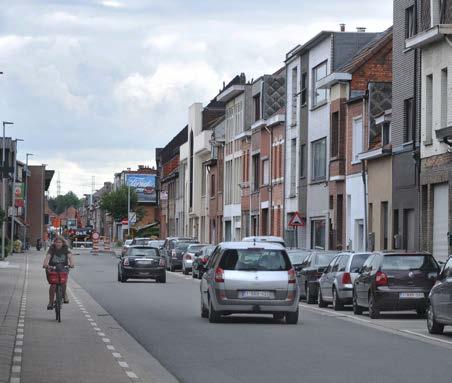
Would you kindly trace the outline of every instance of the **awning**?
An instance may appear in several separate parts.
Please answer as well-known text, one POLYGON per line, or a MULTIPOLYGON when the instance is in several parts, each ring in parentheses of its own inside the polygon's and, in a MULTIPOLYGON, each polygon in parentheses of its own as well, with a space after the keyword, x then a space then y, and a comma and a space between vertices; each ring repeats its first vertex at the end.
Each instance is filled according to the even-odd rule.
POLYGON ((149 224, 136 227, 133 227, 134 230, 139 231, 152 227, 153 227, 159 224, 159 222, 156 222, 149 224))

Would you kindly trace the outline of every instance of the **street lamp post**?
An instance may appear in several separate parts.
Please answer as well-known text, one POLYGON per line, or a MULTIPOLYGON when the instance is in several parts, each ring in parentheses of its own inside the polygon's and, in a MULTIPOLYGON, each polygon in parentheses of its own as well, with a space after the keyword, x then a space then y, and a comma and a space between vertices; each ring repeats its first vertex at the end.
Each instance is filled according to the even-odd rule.
POLYGON ((6 163, 5 165, 6 159, 6 139, 5 135, 6 125, 12 125, 12 122, 3 121, 3 129, 2 152, 2 208, 5 215, 4 219, 2 223, 2 244, 1 259, 4 260, 5 258, 5 244, 6 228, 5 221, 7 217, 6 206, 6 163))
POLYGON ((26 153, 25 178, 25 185, 24 192, 25 196, 24 201, 24 218, 25 222, 24 233, 24 245, 26 249, 27 241, 27 227, 28 221, 27 223, 28 216, 27 218, 28 210, 28 161, 29 157, 35 155, 31 153, 26 153))
POLYGON ((17 174, 17 142, 21 141, 25 141, 22 139, 17 139, 13 141, 15 141, 16 145, 14 153, 14 165, 12 189, 12 204, 11 225, 11 242, 10 251, 11 255, 13 253, 14 245, 14 241, 15 209, 15 203, 16 195, 15 190, 17 174))

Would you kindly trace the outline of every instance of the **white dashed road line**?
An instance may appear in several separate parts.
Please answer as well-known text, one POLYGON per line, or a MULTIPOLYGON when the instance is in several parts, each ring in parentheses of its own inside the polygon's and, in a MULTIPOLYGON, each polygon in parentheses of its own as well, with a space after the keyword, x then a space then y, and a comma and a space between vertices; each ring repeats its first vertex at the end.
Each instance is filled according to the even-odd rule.
POLYGON ((89 323, 90 323, 93 329, 105 345, 107 350, 111 352, 112 356, 123 370, 127 377, 131 379, 135 382, 140 382, 139 378, 135 372, 131 370, 129 365, 124 359, 121 354, 117 352, 115 348, 111 343, 111 339, 107 337, 105 333, 92 318, 92 317, 86 309, 80 299, 76 296, 72 290, 68 288, 69 291, 73 299, 80 309, 89 323))
POLYGON ((18 322, 16 330, 16 336, 12 359, 12 364, 10 372, 10 383, 21 383, 22 358, 25 320, 27 300, 28 280, 29 271, 28 256, 26 258, 26 266, 24 282, 22 295, 20 307, 19 316, 18 322))

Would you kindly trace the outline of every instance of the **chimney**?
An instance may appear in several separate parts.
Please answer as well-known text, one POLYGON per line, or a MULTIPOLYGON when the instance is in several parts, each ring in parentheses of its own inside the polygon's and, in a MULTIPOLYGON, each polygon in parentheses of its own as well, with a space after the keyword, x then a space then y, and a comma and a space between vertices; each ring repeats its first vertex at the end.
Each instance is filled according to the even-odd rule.
POLYGON ((345 28, 346 24, 342 23, 340 25, 340 30, 341 32, 345 32, 345 28))
POLYGON ((434 25, 439 25, 441 21, 440 19, 441 11, 441 1, 439 0, 430 0, 430 5, 431 23, 431 27, 436 26, 434 25))
POLYGON ((357 26, 356 31, 362 33, 366 32, 366 27, 358 27, 357 26))

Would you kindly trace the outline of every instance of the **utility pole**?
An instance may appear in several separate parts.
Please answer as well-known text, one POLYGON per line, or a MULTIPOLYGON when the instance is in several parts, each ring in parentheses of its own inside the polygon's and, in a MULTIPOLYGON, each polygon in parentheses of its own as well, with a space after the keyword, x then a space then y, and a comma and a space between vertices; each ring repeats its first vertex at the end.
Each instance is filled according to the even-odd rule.
POLYGON ((27 217, 28 211, 28 171, 29 173, 28 165, 28 161, 29 157, 34 155, 31 153, 26 153, 26 157, 25 174, 26 174, 25 179, 25 188, 24 192, 25 196, 24 201, 24 208, 25 206, 24 213, 25 224, 24 231, 24 245, 26 249, 27 241, 27 235, 28 215, 27 217))
POLYGON ((12 204, 11 225, 11 242, 10 251, 11 255, 13 253, 14 245, 14 235, 15 217, 15 213, 16 209, 15 205, 16 199, 16 189, 17 167, 17 142, 20 141, 25 141, 22 139, 17 139, 13 141, 15 142, 14 160, 14 165, 12 189, 12 204))
POLYGON ((6 207, 6 182, 7 178, 5 177, 7 172, 6 171, 6 139, 5 135, 6 125, 12 125, 14 122, 9 122, 3 121, 3 129, 2 152, 2 208, 5 215, 2 224, 2 244, 1 259, 4 260, 5 258, 5 244, 6 228, 6 224, 8 213, 6 207))

